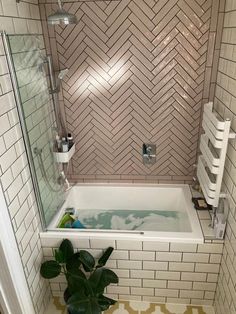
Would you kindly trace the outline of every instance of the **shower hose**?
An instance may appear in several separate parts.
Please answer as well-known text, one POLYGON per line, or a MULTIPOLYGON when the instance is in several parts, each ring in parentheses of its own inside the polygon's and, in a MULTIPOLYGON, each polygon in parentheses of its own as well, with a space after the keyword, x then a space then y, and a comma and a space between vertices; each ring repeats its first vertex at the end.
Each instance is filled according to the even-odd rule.
POLYGON ((46 184, 49 189, 50 190, 54 192, 58 192, 62 191, 62 185, 58 188, 53 187, 50 182, 47 175, 44 165, 42 157, 42 149, 34 148, 34 152, 36 155, 38 159, 39 165, 40 170, 42 174, 42 176, 46 184))

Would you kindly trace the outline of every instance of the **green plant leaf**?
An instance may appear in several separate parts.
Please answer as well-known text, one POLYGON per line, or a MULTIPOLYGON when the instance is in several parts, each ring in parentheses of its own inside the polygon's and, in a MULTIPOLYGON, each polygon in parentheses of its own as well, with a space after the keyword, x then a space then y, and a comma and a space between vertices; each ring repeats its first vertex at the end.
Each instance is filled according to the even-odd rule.
POLYGON ((112 283, 118 283, 118 278, 116 274, 112 271, 108 269, 104 268, 97 268, 91 275, 88 280, 95 294, 103 294, 104 292, 105 287, 112 283))
POLYGON ((86 282, 87 284, 87 279, 80 276, 74 275, 75 274, 71 275, 70 273, 67 273, 66 277, 68 285, 68 288, 71 295, 77 292, 81 293, 81 295, 85 295, 89 294, 87 292, 86 286, 87 288, 86 282))
POLYGON ((68 259, 69 259, 73 256, 74 252, 73 246, 70 240, 66 239, 64 239, 61 244, 59 248, 59 251, 62 252, 63 259, 63 263, 66 263, 68 259))
MULTIPOLYGON (((77 274, 77 275, 81 274, 81 270, 79 269, 81 265, 81 263, 80 258, 79 260, 80 255, 79 253, 75 253, 71 258, 67 260, 66 267, 67 271, 73 274, 77 274), (80 270, 79 272, 77 271, 80 270)), ((82 273, 84 276, 84 277, 86 276, 82 273)))
POLYGON ((114 300, 104 296, 105 295, 99 295, 98 300, 97 300, 100 307, 102 311, 103 311, 107 310, 110 306, 115 304, 117 301, 114 300))
POLYGON ((62 251, 58 250, 55 250, 54 253, 55 260, 59 263, 63 263, 64 261, 63 255, 62 251))
POLYGON ((71 296, 67 302, 68 309, 73 313, 80 314, 101 314, 101 310, 96 298, 87 297, 77 292, 71 296))
POLYGON ((47 261, 42 264, 40 269, 40 273, 43 278, 50 279, 57 277, 61 272, 61 266, 57 261, 49 260, 51 261, 47 261))
POLYGON ((82 264, 85 271, 87 272, 91 272, 93 269, 95 265, 95 260, 94 258, 89 252, 84 250, 80 250, 79 252, 80 256, 79 258, 82 264))
POLYGON ((100 258, 99 258, 97 267, 101 267, 105 266, 107 261, 112 253, 114 249, 113 247, 108 247, 100 258))

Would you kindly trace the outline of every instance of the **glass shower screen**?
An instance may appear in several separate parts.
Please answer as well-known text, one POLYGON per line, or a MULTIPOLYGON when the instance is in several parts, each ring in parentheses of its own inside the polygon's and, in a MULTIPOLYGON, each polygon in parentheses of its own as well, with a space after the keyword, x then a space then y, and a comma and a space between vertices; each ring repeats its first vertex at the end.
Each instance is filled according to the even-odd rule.
POLYGON ((55 114, 53 100, 49 92, 49 88, 47 79, 46 70, 47 64, 45 63, 46 57, 44 46, 43 37, 39 35, 8 35, 8 41, 11 53, 17 85, 18 93, 23 111, 23 116, 28 140, 24 141, 30 145, 30 149, 28 149, 29 160, 33 161, 31 166, 36 176, 36 186, 40 199, 40 206, 43 211, 43 218, 44 222, 47 226, 64 201, 64 195, 62 187, 58 182, 60 171, 58 164, 55 162, 53 154, 53 144, 55 139, 57 126, 56 125, 55 114))

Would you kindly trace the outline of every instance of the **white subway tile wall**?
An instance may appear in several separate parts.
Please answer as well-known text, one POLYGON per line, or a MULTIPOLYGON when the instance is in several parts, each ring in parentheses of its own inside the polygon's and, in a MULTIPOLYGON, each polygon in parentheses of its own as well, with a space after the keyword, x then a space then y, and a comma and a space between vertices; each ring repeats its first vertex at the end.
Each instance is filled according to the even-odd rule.
MULTIPOLYGON (((43 256, 39 236, 39 232, 41 228, 38 211, 36 205, 30 174, 16 108, 7 64, 2 42, 0 39, 0 177, 1 183, 5 196, 16 237, 25 273, 30 289, 35 308, 36 314, 43 314, 46 306, 50 297, 50 290, 48 284, 40 278, 39 271, 40 264, 43 256)), ((0 21, 1 29, 11 34, 33 33, 42 34, 42 30, 37 0, 26 0, 17 4, 15 0, 0 0, 0 21)))
MULTIPOLYGON (((216 314, 236 314, 236 210, 236 148, 235 141, 230 141, 228 149, 224 177, 224 188, 227 192, 229 196, 228 225, 227 224, 225 243, 220 271, 219 280, 217 287, 215 302, 216 314)), ((225 11, 225 15, 222 40, 220 54, 219 65, 216 88, 215 103, 215 108, 223 118, 230 118, 232 121, 232 131, 236 132, 236 22, 236 1, 232 0, 226 0, 225 11)), ((211 263, 218 261, 216 257, 212 256, 211 263)), ((214 277, 210 277, 209 280, 214 280, 214 277)))
MULTIPOLYGON (((116 272, 120 279, 118 285, 111 286, 107 289, 107 293, 118 299, 134 300, 143 300, 157 302, 176 302, 186 304, 193 304, 212 305, 214 300, 216 285, 223 249, 223 241, 200 244, 162 243, 155 241, 144 241, 112 240, 96 239, 96 241, 90 238, 87 248, 93 254, 91 249, 96 243, 96 247, 105 249, 108 245, 112 245, 115 249, 111 256, 111 260, 108 266, 116 272), (186 256, 191 257, 191 262, 183 260, 186 256), (209 263, 212 258, 215 263, 209 263), (127 251, 123 252, 126 247, 127 251), (183 251, 179 252, 182 247, 183 251), (209 253, 202 253, 203 251, 209 253)), ((46 238, 42 237, 41 241, 45 258, 50 260, 53 255, 52 247, 57 248, 61 240, 50 238, 49 234, 46 238)), ((64 279, 61 277, 50 281, 52 292, 54 296, 62 296, 64 288, 64 279)), ((74 249, 81 249, 79 238, 74 249)), ((82 248, 84 246, 82 241, 82 248)), ((100 252, 95 251, 96 254, 100 252)))

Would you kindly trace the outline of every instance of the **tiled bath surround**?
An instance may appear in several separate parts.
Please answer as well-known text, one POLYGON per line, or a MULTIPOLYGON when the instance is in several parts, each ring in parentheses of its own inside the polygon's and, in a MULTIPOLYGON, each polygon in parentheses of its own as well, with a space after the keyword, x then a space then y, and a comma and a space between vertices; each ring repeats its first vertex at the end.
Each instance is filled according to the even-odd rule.
POLYGON ((75 181, 177 182, 191 182, 193 173, 193 165, 196 161, 202 102, 213 99, 223 18, 224 0, 193 0, 189 1, 179 0, 160 1, 126 0, 108 2, 100 1, 64 1, 66 10, 78 16, 79 23, 75 26, 55 27, 55 31, 45 23, 46 15, 57 8, 54 0, 40 0, 41 13, 47 49, 53 53, 54 65, 57 68, 69 67, 68 77, 63 84, 64 111, 68 129, 74 134, 77 150, 72 162, 71 171, 71 179, 75 181), (142 143, 150 143, 157 144, 157 162, 151 167, 142 165, 142 143))
MULTIPOLYGON (((224 245, 222 264, 221 263, 220 273, 215 302, 216 314, 222 314, 226 313, 232 314, 236 314, 236 210, 236 148, 235 141, 231 141, 229 145, 225 169, 224 180, 225 189, 229 195, 230 209, 228 212, 228 223, 226 231, 225 246, 224 245)), ((216 87, 215 108, 222 117, 232 119, 232 130, 236 133, 236 26, 235 22, 236 16, 236 2, 232 0, 226 0, 224 25, 222 41, 220 53, 219 68, 216 87)))
MULTIPOLYGON (((45 306, 50 296, 50 291, 46 282, 41 279, 39 273, 39 269, 42 258, 42 251, 39 236, 39 232, 41 228, 38 211, 36 204, 23 140, 16 108, 8 69, 2 43, 0 37, 0 174, 1 186, 4 192, 17 242, 25 273, 35 307, 36 314, 43 314, 45 306)), ((1 30, 5 30, 10 34, 16 34, 31 33, 42 34, 42 30, 39 13, 38 0, 25 0, 18 4, 13 0, 0 0, 0 20, 1 30)))
MULTIPOLYGON (((222 254, 223 246, 223 241, 208 241, 202 244, 168 243, 169 242, 146 241, 113 240, 103 239, 89 239, 91 240, 79 239, 77 235, 76 239, 71 237, 73 244, 76 249, 88 249, 96 257, 100 256, 103 249, 112 245, 115 249, 107 266, 114 270, 119 277, 119 285, 108 286, 107 293, 115 298, 130 300, 144 300, 152 302, 163 302, 174 303, 212 305, 214 298, 222 254)), ((53 248, 57 248, 62 239, 56 239, 48 236, 41 239, 43 248, 44 256, 49 260, 53 255, 53 248)), ((50 282, 53 296, 61 296, 66 286, 62 278, 58 277, 50 282)))

